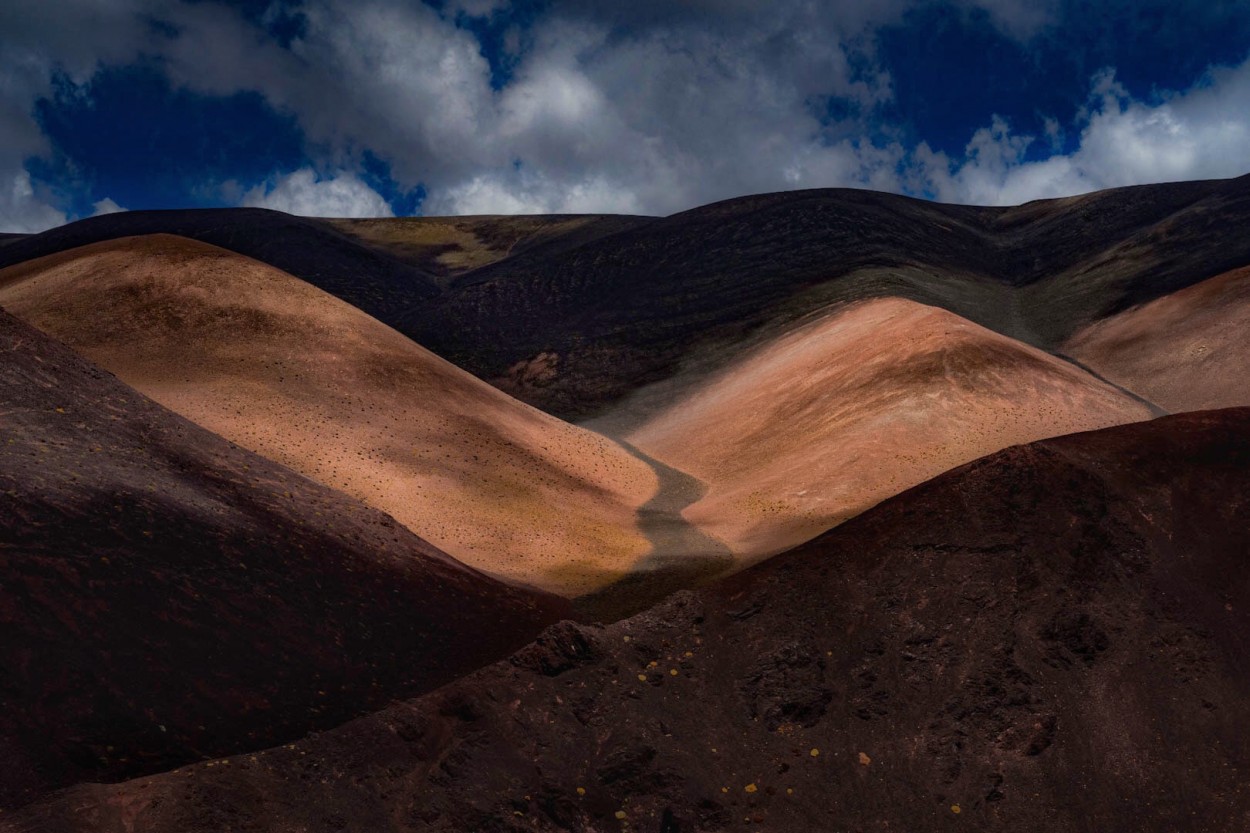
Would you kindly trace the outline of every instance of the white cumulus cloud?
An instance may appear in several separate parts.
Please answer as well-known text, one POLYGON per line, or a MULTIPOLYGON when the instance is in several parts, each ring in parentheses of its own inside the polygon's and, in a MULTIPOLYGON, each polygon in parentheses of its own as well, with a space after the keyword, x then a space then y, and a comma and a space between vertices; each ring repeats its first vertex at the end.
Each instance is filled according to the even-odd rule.
POLYGON ((999 118, 974 134, 963 159, 953 159, 922 144, 913 155, 910 173, 913 184, 948 202, 1011 205, 1034 199, 1074 195, 1111 187, 1180 180, 1234 177, 1250 172, 1250 62, 1235 67, 1213 69, 1188 90, 1167 93, 1153 103, 1133 99, 1108 70, 1093 77, 1089 104, 1075 128, 1080 140, 1073 152, 1052 154, 1039 159, 1025 160, 1026 151, 1038 138, 1013 134, 1008 124, 999 118))
POLYGON ((29 173, 23 169, 8 172, 0 171, 0 231, 6 232, 29 233, 39 232, 66 223, 66 215, 39 198, 35 193, 29 173))
POLYGON ((94 203, 92 216, 98 216, 115 213, 123 212, 127 210, 110 198, 107 197, 94 203))
MULTIPOLYGON (((245 202, 306 214, 389 215, 390 206, 358 176, 366 151, 386 163, 400 188, 426 188, 426 213, 553 211, 669 213, 734 195, 795 188, 849 186, 928 194, 948 201, 1002 204, 1139 182, 1240 174, 1250 170, 1250 69, 1215 69, 1188 90, 1135 101, 1106 73, 1094 79, 1089 107, 1076 121, 1047 120, 1042 136, 1023 135, 997 117, 972 134, 964 153, 946 154, 921 143, 903 145, 904 130, 881 123, 878 106, 893 99, 893 81, 877 50, 877 33, 933 0, 751 2, 747 0, 554 0, 533 20, 507 34, 511 76, 498 90, 476 34, 456 23, 505 11, 510 0, 448 0, 442 10, 403 0, 311 0, 269 7, 299 9, 303 26, 289 45, 279 43, 232 6, 218 0, 65 0, 64 4, 17 0, 0 6, 0 222, 28 229, 62 217, 24 170, 26 161, 50 150, 30 112, 58 70, 83 83, 100 67, 131 64, 144 56, 177 86, 213 96, 252 90, 298 123, 308 139, 308 165, 242 195, 245 202)), ((947 0, 955 7, 984 13, 1002 31, 1024 42, 1064 22, 1060 0, 947 0)))
POLYGON ((346 218, 391 217, 393 213, 389 204, 381 195, 351 172, 341 172, 321 179, 312 168, 303 168, 281 177, 275 182, 258 186, 246 193, 240 203, 245 206, 267 208, 303 216, 346 218))

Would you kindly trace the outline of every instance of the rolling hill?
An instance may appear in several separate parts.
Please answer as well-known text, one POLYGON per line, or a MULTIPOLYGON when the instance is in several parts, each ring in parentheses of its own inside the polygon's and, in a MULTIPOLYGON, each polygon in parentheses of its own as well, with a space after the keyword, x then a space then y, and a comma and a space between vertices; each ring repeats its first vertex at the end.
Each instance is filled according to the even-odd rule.
POLYGON ((365 219, 326 219, 326 223, 364 245, 384 252, 424 270, 445 286, 462 274, 519 254, 537 249, 551 256, 615 233, 647 224, 656 218, 621 215, 494 215, 489 216, 421 217, 365 219))
POLYGON ((147 399, 39 331, 0 311, 0 668, 0 812, 27 802, 50 789, 86 780, 120 779, 289 741, 442 684, 510 652, 569 611, 561 599, 505 586, 458 563, 380 512, 228 442, 147 399))
POLYGON ((1097 321, 1078 331, 1062 348, 1109 380, 1130 388, 1173 412, 1250 405, 1250 276, 1250 268, 1240 268, 1097 321))
POLYGON ((0 246, 0 267, 104 240, 159 232, 192 237, 268 263, 335 295, 511 395, 565 419, 585 420, 610 414, 618 421, 627 400, 636 427, 671 400, 673 379, 712 373, 831 305, 877 297, 899 297, 948 310, 981 326, 1044 350, 1057 351, 1079 330, 1097 321, 1250 263, 1250 245, 1239 231, 1250 215, 1250 175, 1236 179, 1137 186, 1007 208, 953 206, 868 191, 825 189, 741 197, 661 218, 595 216, 411 218, 357 221, 298 218, 259 209, 130 212, 85 220, 0 246))
POLYGON ((460 561, 507 580, 576 596, 617 580, 653 549, 634 518, 660 487, 652 467, 609 439, 560 421, 504 395, 333 296, 276 269, 213 246, 167 235, 150 235, 81 247, 0 271, 0 305, 71 346, 161 404, 236 443, 378 508, 460 561))
POLYGON ((904 830, 922 833, 960 829, 1137 832, 1143 829, 1239 831, 1250 813, 1246 631, 1250 618, 1250 409, 1180 415, 1008 449, 923 483, 786 555, 700 591, 680 593, 656 609, 605 628, 562 623, 510 658, 423 697, 291 745, 121 784, 79 786, 0 819, 5 832, 53 829, 70 833, 199 833, 246 825, 251 831, 507 831, 904 830))
POLYGON ((752 196, 704 206, 558 252, 528 251, 462 275, 440 296, 411 307, 393 326, 434 351, 532 404, 569 419, 587 419, 620 410, 628 397, 639 424, 672 400, 671 384, 652 397, 638 395, 653 383, 715 371, 809 316, 836 303, 892 296, 943 308, 999 333, 1046 350, 1057 350, 1075 332, 1091 322, 1250 263, 1250 243, 1239 231, 1250 216, 1250 176, 1241 179, 1142 186, 1003 209, 943 205, 875 192, 833 189, 752 196))
POLYGON ((707 493, 683 511, 686 518, 730 547, 747 564, 794 547, 892 495, 975 458, 1017 443, 1150 418, 1149 406, 1040 350, 1003 337, 940 309, 892 297, 867 301, 832 310, 689 386, 685 393, 628 436, 628 441, 653 457, 710 484, 707 493))
POLYGON ((262 261, 297 276, 384 321, 397 316, 411 305, 436 296, 439 291, 433 276, 380 250, 363 246, 324 222, 266 209, 238 208, 141 211, 129 211, 88 218, 35 235, 30 235, 0 248, 0 268, 90 244, 138 235, 173 234, 207 243, 262 261))

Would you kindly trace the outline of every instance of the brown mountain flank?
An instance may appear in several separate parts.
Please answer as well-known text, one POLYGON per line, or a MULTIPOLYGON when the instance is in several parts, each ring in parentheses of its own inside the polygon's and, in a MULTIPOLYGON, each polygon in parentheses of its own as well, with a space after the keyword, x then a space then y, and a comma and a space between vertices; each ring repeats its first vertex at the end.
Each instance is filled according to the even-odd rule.
POLYGON ((509 580, 569 594, 592 590, 620 576, 651 549, 635 522, 635 512, 658 490, 653 470, 615 443, 509 398, 342 301, 284 272, 213 246, 166 234, 98 243, 0 271, 0 305, 60 339, 156 401, 228 439, 384 511, 422 537, 467 564, 509 580))
POLYGON ((1076 333, 1062 349, 1109 380, 1129 388, 1172 412, 1250 405, 1250 267, 1234 270, 1091 324, 1076 333))
POLYGON ((322 221, 362 244, 421 268, 446 283, 457 276, 523 252, 542 247, 548 254, 590 242, 601 237, 648 223, 654 218, 612 215, 486 215, 480 216, 376 218, 366 219, 327 219, 322 221))
POLYGON ((896 493, 965 462, 1013 444, 1149 418, 1148 407, 1076 367, 940 309, 893 297, 842 306, 769 342, 702 381, 626 438, 647 454, 710 484, 707 494, 684 511, 686 519, 727 544, 738 557, 748 563, 793 547, 896 493))
POLYGON ((567 612, 567 602, 505 585, 463 566, 374 509, 218 437, 151 401, 33 328, 0 311, 0 721, 0 812, 27 802, 50 789, 87 780, 126 778, 292 740, 437 686, 507 654, 567 612))
POLYGON ((1143 830, 1241 833, 1250 817, 1250 679, 1250 409, 1176 416, 1004 450, 912 489, 794 551, 707 589, 679 594, 650 612, 605 628, 560 623, 513 657, 423 697, 284 747, 121 784, 79 786, 0 820, 5 833, 217 833, 222 830, 387 833, 810 831, 1020 831, 1138 833, 1143 830))

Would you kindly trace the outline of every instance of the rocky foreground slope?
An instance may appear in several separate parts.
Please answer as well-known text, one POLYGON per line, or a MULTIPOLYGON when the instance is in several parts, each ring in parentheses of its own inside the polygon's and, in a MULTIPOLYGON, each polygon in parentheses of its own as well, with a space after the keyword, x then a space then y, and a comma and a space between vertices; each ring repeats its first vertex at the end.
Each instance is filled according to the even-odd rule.
POLYGON ((51 788, 87 780, 124 778, 291 740, 447 682, 507 654, 567 612, 562 600, 505 586, 454 561, 382 513, 226 441, 155 404, 50 338, 0 311, 0 736, 0 811, 23 804, 51 788))
POLYGON ((1244 831, 1250 815, 1250 526, 1250 409, 1189 414, 1014 447, 930 480, 793 551, 710 588, 678 594, 656 609, 606 628, 560 623, 513 657, 414 701, 289 745, 121 784, 80 786, 0 819, 5 833, 20 831, 480 831, 911 831, 1244 831))

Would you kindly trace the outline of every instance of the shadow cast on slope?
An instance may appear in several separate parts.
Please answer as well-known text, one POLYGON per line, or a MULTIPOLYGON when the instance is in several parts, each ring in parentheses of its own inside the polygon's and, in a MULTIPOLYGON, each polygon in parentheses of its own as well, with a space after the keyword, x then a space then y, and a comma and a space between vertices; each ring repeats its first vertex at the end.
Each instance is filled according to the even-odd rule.
POLYGON ((629 574, 611 585, 574 599, 574 608, 580 618, 598 621, 616 621, 652 606, 673 593, 700 584, 724 573, 735 564, 730 551, 724 544, 708 535, 683 517, 682 511, 703 497, 707 488, 702 481, 658 461, 621 439, 615 438, 622 447, 655 470, 659 483, 656 494, 638 510, 638 527, 652 546, 651 552, 637 564, 629 574))

